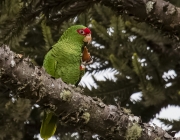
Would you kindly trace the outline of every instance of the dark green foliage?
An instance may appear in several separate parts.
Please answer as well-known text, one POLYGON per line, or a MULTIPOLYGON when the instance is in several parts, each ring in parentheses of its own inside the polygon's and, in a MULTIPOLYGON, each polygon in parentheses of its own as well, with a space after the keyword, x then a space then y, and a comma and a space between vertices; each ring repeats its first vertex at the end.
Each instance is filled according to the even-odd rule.
POLYGON ((5 43, 10 43, 11 39, 12 40, 18 36, 22 35, 26 26, 30 26, 34 24, 35 22, 39 22, 45 18, 46 18, 48 23, 51 24, 57 25, 58 24, 62 24, 62 22, 74 17, 84 11, 91 7, 93 3, 89 1, 61 1, 57 0, 53 1, 39 0, 36 1, 32 0, 24 0, 20 1, 18 0, 14 0, 10 2, 10 0, 6 0, 4 4, 2 6, 1 4, 2 9, 1 11, 2 15, 5 11, 7 15, 8 13, 14 14, 12 19, 8 18, 5 23, 11 23, 9 27, 6 27, 4 30, 3 35, 0 39, 5 43), (18 8, 13 8, 16 7, 18 8))
MULTIPOLYGON (((29 56, 36 65, 42 66, 44 56, 51 47, 59 38, 66 29, 72 25, 77 24, 82 24, 91 28, 93 40, 91 44, 87 46, 93 58, 95 65, 88 66, 87 70, 89 74, 102 73, 109 69, 115 73, 115 79, 111 79, 105 78, 105 81, 99 81, 94 77, 94 81, 97 85, 97 88, 92 87, 92 89, 85 88, 84 92, 90 96, 96 96, 100 98, 107 104, 118 104, 131 110, 135 115, 140 116, 144 122, 148 122, 164 107, 171 105, 180 105, 180 85, 179 87, 180 79, 180 55, 177 42, 169 39, 167 34, 151 27, 145 23, 138 23, 130 17, 125 15, 117 16, 117 9, 111 9, 112 5, 108 5, 110 1, 103 1, 108 7, 99 4, 95 5, 96 1, 71 0, 63 1, 56 0, 52 1, 38 0, 5 0, 0 3, 0 43, 8 43, 13 51, 25 55, 25 57, 29 56), (142 92, 142 100, 134 101, 130 100, 131 95, 137 92, 142 92), (163 78, 165 71, 166 73, 173 69, 177 76, 171 76, 163 78), (170 82, 172 86, 167 86, 170 82)), ((41 115, 41 109, 30 104, 28 100, 19 99, 13 103, 8 90, 6 91, 2 88, 0 88, 1 103, 0 106, 1 113, 0 138, 9 139, 21 139, 28 140, 35 139, 33 136, 39 134, 41 115), (3 130, 10 126, 12 127, 6 134, 3 130), (30 107, 33 107, 32 112, 30 107)), ((79 132, 79 138, 70 137, 72 133, 78 130, 62 126, 60 130, 57 130, 56 136, 64 140, 69 139, 84 139, 79 132)), ((173 126, 171 130, 180 130, 179 120, 169 121, 165 119, 159 119, 166 124, 169 124, 173 126)), ((179 5, 179 1, 169 1, 179 5)))
POLYGON ((176 0, 169 0, 169 2, 179 7, 180 7, 180 1, 176 0))
MULTIPOLYGON (((0 90, 0 129, 0 139, 4 140, 7 139, 22 139, 24 135, 25 130, 24 132, 25 125, 28 121, 31 110, 31 104, 29 100, 25 99, 21 99, 19 98, 17 99, 13 97, 8 89, 4 90, 0 90)), ((1 87, 5 88, 2 86, 1 86, 1 87)))
POLYGON ((179 130, 180 120, 172 120, 160 118, 159 119, 162 123, 163 121, 163 125, 164 123, 167 127, 171 126, 173 128, 170 128, 174 131, 178 132, 179 130))
POLYGON ((46 24, 44 20, 41 24, 42 30, 42 31, 44 38, 46 44, 45 45, 47 49, 47 52, 54 44, 54 42, 52 36, 51 30, 49 26, 46 26, 46 24))
POLYGON ((162 107, 166 107, 168 104, 172 104, 179 105, 179 95, 178 93, 179 89, 176 84, 179 80, 179 76, 175 77, 163 78, 164 72, 168 72, 170 70, 175 70, 176 73, 178 73, 178 65, 180 59, 177 51, 173 47, 173 42, 169 40, 167 36, 163 35, 160 31, 153 29, 144 23, 138 23, 128 17, 123 17, 125 21, 123 21, 121 17, 117 17, 113 15, 110 15, 109 9, 105 7, 96 8, 97 12, 92 22, 92 30, 98 33, 93 36, 95 41, 94 46, 91 51, 100 64, 100 66, 95 69, 89 69, 97 71, 108 68, 113 67, 120 73, 116 75, 116 82, 108 80, 104 82, 95 80, 98 86, 97 90, 93 88, 88 94, 101 97, 107 103, 113 103, 113 100, 120 102, 122 106, 128 105, 128 108, 130 108, 134 114, 142 117, 143 121, 148 121, 153 118, 154 115, 160 111, 162 107), (142 92, 143 96, 141 101, 133 102, 130 101, 130 96, 135 92, 142 92), (108 19, 112 20, 105 20, 106 15, 106 11, 108 11, 108 19), (109 34, 107 33, 111 26, 113 31, 109 34), (169 88, 165 85, 171 82, 172 84, 169 88), (98 15, 99 13, 99 18, 95 19, 98 15), (100 15, 103 11, 103 16, 100 15), (104 18, 103 20, 100 18, 104 18))

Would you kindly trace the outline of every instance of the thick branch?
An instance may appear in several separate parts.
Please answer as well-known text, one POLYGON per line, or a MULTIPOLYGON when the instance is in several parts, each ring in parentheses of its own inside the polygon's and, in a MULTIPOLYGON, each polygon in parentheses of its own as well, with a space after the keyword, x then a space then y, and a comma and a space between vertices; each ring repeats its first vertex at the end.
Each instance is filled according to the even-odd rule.
POLYGON ((140 118, 127 113, 122 108, 111 105, 107 105, 103 103, 100 99, 96 98, 92 98, 81 94, 82 91, 78 90, 75 88, 62 82, 61 79, 55 80, 45 73, 43 69, 33 65, 28 58, 21 58, 21 55, 16 54, 10 51, 10 49, 6 46, 2 46, 4 47, 0 47, 0 84, 8 87, 15 94, 20 97, 29 99, 36 102, 41 106, 45 106, 49 107, 59 116, 59 120, 70 125, 83 128, 98 134, 105 138, 114 140, 125 139, 153 140, 158 138, 163 140, 168 139, 173 139, 170 135, 160 128, 156 126, 153 127, 148 124, 142 123, 140 118))

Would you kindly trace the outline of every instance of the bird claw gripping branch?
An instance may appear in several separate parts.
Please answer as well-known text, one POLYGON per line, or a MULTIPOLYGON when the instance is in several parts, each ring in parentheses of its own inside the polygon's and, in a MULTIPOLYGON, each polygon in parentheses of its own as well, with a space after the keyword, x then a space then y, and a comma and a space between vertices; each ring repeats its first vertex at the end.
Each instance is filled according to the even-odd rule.
POLYGON ((82 54, 81 63, 82 68, 84 66, 85 68, 85 66, 93 63, 93 60, 89 52, 88 51, 87 47, 85 46, 82 54))

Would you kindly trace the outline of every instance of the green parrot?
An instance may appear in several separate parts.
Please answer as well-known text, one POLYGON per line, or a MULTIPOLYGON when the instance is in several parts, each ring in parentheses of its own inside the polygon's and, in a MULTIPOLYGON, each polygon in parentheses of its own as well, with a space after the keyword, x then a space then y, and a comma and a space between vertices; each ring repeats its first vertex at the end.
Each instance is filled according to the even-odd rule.
MULTIPOLYGON (((85 72, 85 65, 88 64, 92 63, 92 60, 85 45, 83 44, 88 43, 91 41, 91 33, 90 29, 82 25, 74 25, 67 29, 63 34, 58 41, 46 55, 43 64, 44 69, 45 67, 45 71, 53 77, 57 79, 57 78, 61 78, 65 83, 75 85, 77 86, 85 72)), ((47 140, 55 133, 57 125, 58 118, 51 112, 45 112, 44 118, 41 126, 40 133, 41 137, 45 140, 47 140)))

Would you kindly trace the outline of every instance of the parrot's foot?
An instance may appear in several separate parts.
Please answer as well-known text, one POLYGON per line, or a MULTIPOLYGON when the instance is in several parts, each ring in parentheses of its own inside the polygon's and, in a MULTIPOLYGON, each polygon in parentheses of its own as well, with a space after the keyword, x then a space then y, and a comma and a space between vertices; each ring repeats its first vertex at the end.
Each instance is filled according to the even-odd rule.
POLYGON ((84 51, 83 49, 81 60, 81 64, 86 65, 92 64, 93 62, 93 60, 89 52, 88 51, 88 50, 86 46, 84 46, 84 51))
POLYGON ((93 63, 93 59, 91 57, 89 61, 82 61, 81 59, 81 64, 85 66, 93 63))

